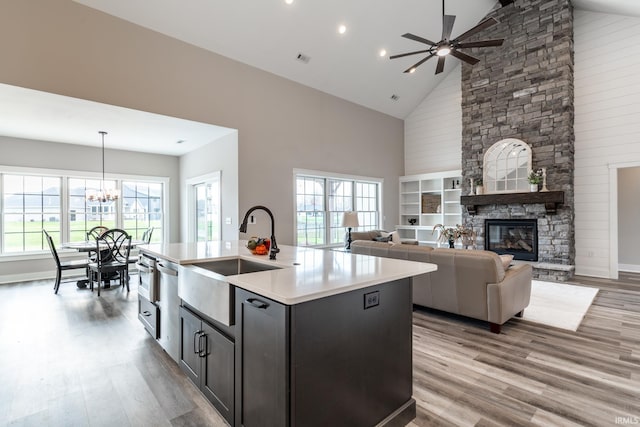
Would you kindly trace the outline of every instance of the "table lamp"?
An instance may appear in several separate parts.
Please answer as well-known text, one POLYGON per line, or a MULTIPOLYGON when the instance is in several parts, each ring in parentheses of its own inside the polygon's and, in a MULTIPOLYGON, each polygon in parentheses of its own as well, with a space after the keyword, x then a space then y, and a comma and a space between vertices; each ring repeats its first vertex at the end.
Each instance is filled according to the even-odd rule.
POLYGON ((360 226, 359 224, 357 212, 352 211, 348 211, 343 213, 342 226, 348 228, 348 234, 347 245, 346 249, 349 250, 351 249, 351 243, 352 241, 351 236, 351 232, 352 228, 360 226))

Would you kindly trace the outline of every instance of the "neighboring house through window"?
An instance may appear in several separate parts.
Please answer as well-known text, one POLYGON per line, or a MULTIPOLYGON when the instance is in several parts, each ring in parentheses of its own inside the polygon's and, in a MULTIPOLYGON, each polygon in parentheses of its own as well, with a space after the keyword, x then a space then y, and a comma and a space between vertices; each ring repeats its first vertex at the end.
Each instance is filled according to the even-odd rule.
POLYGON ((154 226, 152 241, 159 242, 163 239, 165 178, 151 178, 147 181, 137 180, 105 180, 104 187, 122 189, 122 197, 114 201, 87 201, 86 194, 88 190, 99 190, 101 183, 99 179, 65 175, 58 173, 29 169, 25 172, 21 172, 21 168, 10 168, 9 172, 0 170, 0 210, 2 217, 0 224, 0 254, 15 254, 48 250, 47 244, 43 237, 42 229, 46 229, 52 236, 56 245, 64 241, 81 241, 86 239, 86 233, 95 226, 100 225, 110 228, 121 228, 128 232, 135 239, 140 239, 145 230, 154 226))

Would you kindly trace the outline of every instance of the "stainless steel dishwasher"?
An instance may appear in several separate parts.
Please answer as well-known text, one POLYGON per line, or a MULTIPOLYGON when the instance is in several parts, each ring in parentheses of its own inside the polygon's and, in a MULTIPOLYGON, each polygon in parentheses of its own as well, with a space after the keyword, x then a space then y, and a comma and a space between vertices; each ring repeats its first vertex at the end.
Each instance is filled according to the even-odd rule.
POLYGON ((161 346, 174 361, 178 362, 179 358, 180 338, 180 328, 179 313, 180 299, 178 296, 178 265, 163 259, 158 259, 156 269, 159 274, 159 299, 158 304, 160 308, 160 331, 158 341, 161 346))

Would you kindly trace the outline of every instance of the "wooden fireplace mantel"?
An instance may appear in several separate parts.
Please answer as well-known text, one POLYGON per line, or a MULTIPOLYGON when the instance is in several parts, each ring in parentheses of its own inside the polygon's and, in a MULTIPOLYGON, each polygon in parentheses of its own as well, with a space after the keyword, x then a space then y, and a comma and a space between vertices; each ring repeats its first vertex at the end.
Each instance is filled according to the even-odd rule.
POLYGON ((478 206, 487 205, 522 204, 544 204, 546 209, 547 214, 555 214, 557 210, 557 205, 564 203, 564 191, 547 191, 545 192, 509 193, 495 194, 491 194, 467 196, 461 196, 460 203, 466 206, 467 210, 470 215, 475 215, 478 206))

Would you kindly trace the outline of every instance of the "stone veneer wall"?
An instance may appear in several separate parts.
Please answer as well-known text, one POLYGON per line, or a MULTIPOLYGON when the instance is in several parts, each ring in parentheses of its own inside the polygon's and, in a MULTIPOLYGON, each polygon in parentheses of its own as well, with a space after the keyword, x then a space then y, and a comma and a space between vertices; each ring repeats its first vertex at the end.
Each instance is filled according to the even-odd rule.
POLYGON ((543 204, 493 205, 479 207, 475 217, 463 212, 464 223, 472 224, 479 236, 478 245, 484 245, 484 218, 537 218, 539 235, 539 265, 534 265, 534 276, 541 279, 565 280, 571 277, 575 258, 574 231, 574 192, 573 187, 574 151, 573 25, 573 9, 569 0, 516 0, 513 4, 493 11, 489 16, 495 17, 500 23, 481 33, 477 39, 505 38, 503 47, 474 49, 472 55, 481 60, 474 67, 464 63, 462 70, 462 148, 463 194, 469 194, 469 179, 482 177, 483 156, 487 149, 496 142, 505 138, 518 138, 531 145, 533 169, 545 167, 547 171, 547 186, 549 190, 564 190, 565 202, 555 214, 546 215, 543 204))

